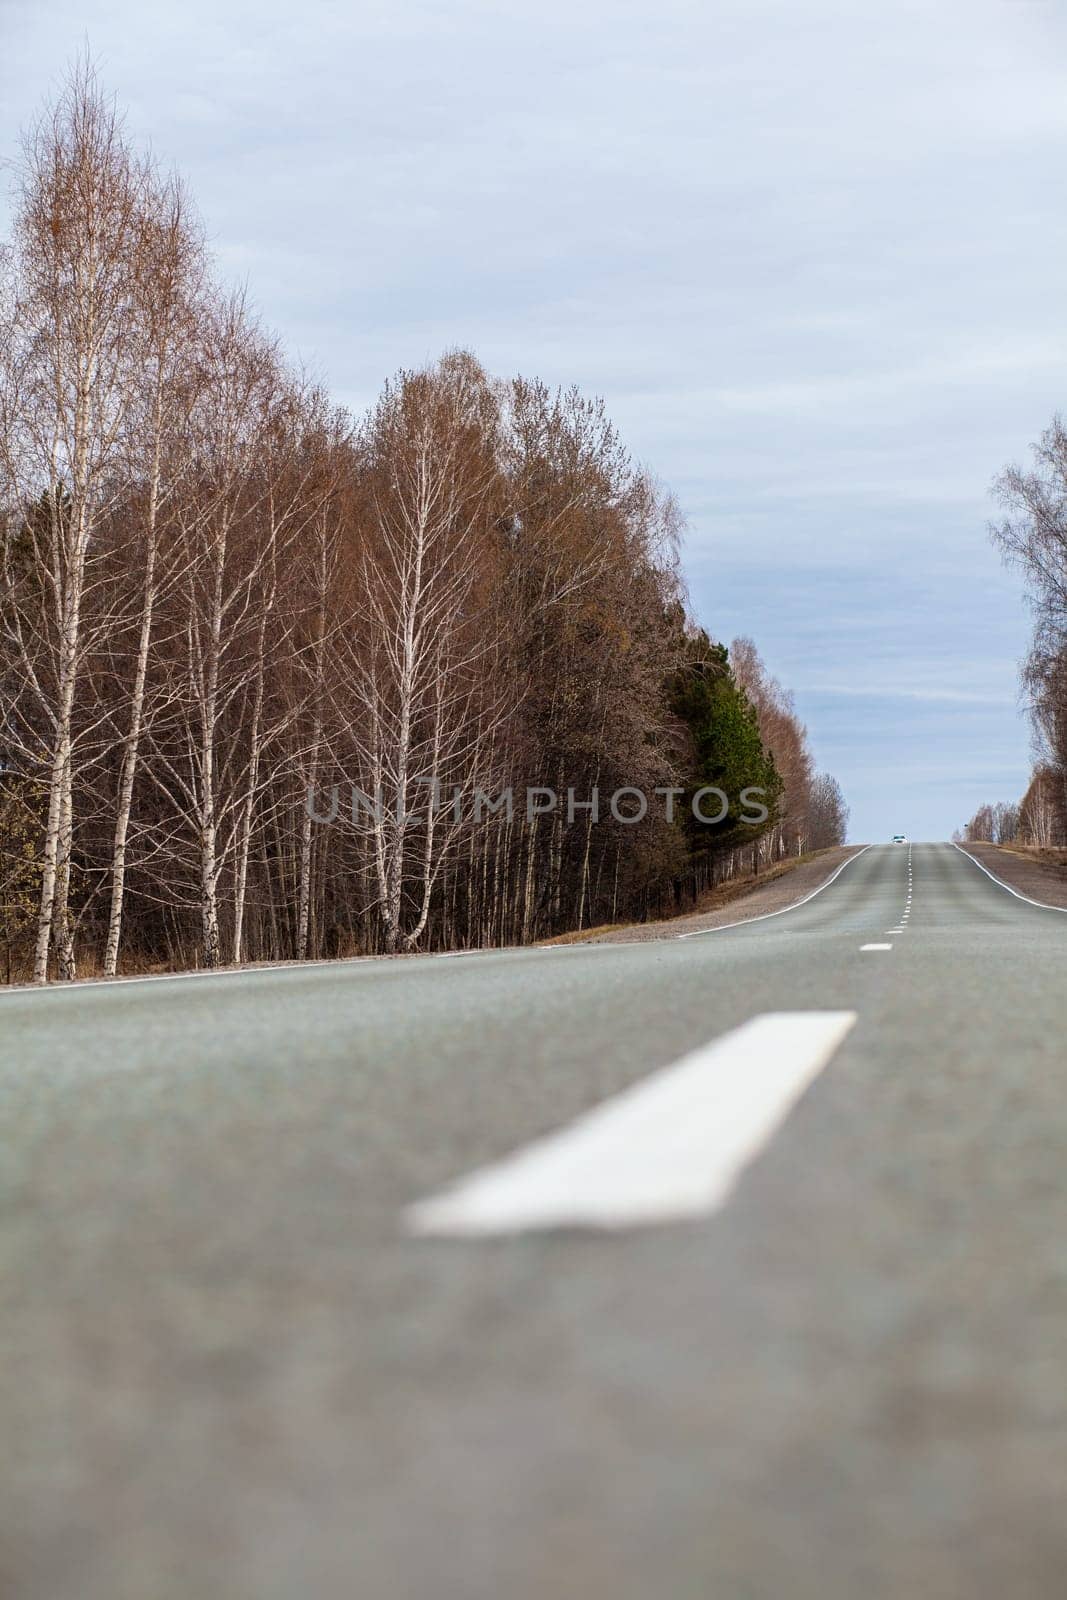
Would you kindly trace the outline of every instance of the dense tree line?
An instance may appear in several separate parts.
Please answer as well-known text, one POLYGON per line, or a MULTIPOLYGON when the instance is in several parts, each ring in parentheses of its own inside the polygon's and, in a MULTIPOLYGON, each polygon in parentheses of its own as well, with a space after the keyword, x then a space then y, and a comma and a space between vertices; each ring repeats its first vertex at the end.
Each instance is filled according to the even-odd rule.
POLYGON ((1037 758, 1028 788, 1019 802, 982 806, 964 828, 966 838, 1002 843, 1013 841, 1043 847, 1067 845, 1067 429, 1057 416, 1035 447, 1030 467, 1011 466, 997 478, 996 491, 1004 513, 992 535, 1008 561, 1023 571, 1034 622, 1031 647, 1022 673, 1037 758))
POLYGON ((1021 806, 1011 802, 999 802, 995 804, 985 803, 979 807, 960 832, 959 837, 968 842, 987 842, 999 844, 1008 844, 1020 839, 1022 833, 1021 806))
POLYGON ((679 514, 672 498, 630 459, 600 402, 525 379, 495 380, 465 351, 390 381, 369 415, 355 422, 288 364, 243 300, 215 282, 199 225, 181 185, 135 153, 89 71, 81 71, 25 143, 13 240, 3 259, 0 331, 0 900, 8 975, 66 976, 148 960, 176 965, 509 942, 683 907, 724 875, 843 840, 847 814, 836 782, 813 771, 804 728, 747 639, 725 650, 689 621, 678 563, 679 514), (696 821, 693 804, 710 787, 728 797, 723 815, 696 821), (754 823, 739 798, 746 786, 763 792, 766 815, 754 823))
POLYGON ((965 841, 1003 844, 1016 843, 1043 848, 1067 846, 1067 804, 1065 800, 1065 781, 1062 765, 1040 760, 1034 767, 1027 790, 1019 802, 982 803, 958 834, 965 841))

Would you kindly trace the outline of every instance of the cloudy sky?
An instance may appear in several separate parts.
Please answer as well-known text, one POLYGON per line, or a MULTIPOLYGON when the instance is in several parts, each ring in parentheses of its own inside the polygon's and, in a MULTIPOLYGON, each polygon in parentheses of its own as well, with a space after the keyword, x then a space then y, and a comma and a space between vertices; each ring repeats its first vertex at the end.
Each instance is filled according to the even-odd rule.
POLYGON ((689 523, 685 559, 695 612, 718 638, 748 632, 799 702, 820 764, 839 775, 851 803, 853 838, 945 837, 983 800, 1018 796, 1028 776, 1028 734, 1017 707, 1017 665, 1028 631, 1018 584, 987 544, 990 479, 1006 460, 1019 459, 1064 399, 1067 124, 1067 0, 642 0, 383 0, 0 0, 0 156, 14 156, 18 134, 86 43, 128 115, 128 128, 189 179, 225 275, 248 283, 264 317, 345 402, 362 409, 390 371, 464 344, 498 374, 521 372, 601 393, 634 453, 677 491, 689 523))

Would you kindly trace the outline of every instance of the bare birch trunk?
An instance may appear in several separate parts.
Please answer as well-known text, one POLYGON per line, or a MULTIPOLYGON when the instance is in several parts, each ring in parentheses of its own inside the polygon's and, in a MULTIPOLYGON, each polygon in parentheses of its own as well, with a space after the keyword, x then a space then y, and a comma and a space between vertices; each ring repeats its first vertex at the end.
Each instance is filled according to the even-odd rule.
POLYGON ((233 963, 241 963, 243 952, 243 935, 249 856, 258 787, 261 750, 261 733, 264 687, 263 650, 264 632, 261 628, 260 639, 260 659, 256 685, 250 740, 249 770, 246 796, 240 820, 234 899, 233 963))

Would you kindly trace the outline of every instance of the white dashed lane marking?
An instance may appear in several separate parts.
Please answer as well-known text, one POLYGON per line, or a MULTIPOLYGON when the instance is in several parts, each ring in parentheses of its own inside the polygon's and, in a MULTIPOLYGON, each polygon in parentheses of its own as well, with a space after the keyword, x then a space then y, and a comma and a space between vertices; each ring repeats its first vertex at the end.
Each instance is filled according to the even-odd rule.
POLYGON ((714 1211, 726 1201, 739 1177, 781 1125, 794 1104, 831 1059, 857 1018, 853 1011, 765 1013, 602 1103, 568 1126, 471 1175, 448 1190, 407 1210, 407 1231, 420 1236, 473 1237, 577 1226, 619 1229, 696 1217, 714 1211))

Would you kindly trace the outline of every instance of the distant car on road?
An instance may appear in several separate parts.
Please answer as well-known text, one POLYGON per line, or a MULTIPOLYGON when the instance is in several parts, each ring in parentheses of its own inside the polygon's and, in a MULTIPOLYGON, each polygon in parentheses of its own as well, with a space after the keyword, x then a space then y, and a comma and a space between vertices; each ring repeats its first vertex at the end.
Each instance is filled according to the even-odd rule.
POLYGON ((907 843, 907 836, 904 834, 897 834, 893 836, 892 842, 895 844, 902 844, 907 843))

